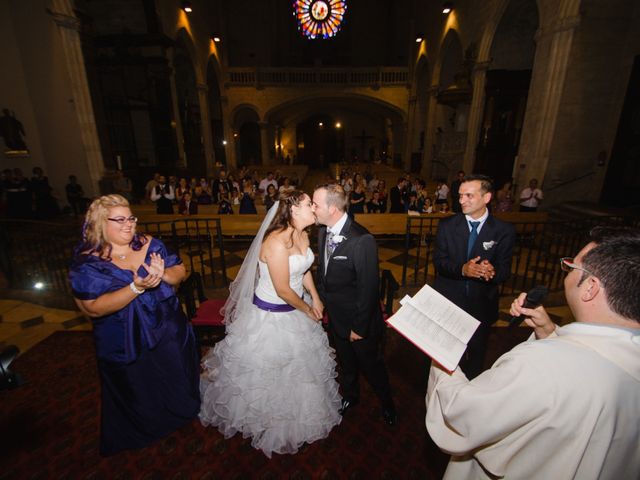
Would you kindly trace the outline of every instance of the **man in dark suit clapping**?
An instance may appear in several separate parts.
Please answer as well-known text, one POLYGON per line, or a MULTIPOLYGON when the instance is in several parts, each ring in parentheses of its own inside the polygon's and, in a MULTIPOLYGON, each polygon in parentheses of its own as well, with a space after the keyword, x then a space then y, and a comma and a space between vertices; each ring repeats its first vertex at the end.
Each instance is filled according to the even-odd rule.
POLYGON ((381 312, 379 294, 379 276, 377 247, 373 235, 347 215, 346 210, 348 200, 342 186, 333 184, 320 187, 313 193, 313 206, 318 223, 322 225, 319 234, 319 244, 318 289, 327 310, 336 350, 341 368, 339 377, 343 396, 341 415, 359 402, 359 392, 358 375, 363 374, 380 400, 384 421, 392 426, 397 419, 381 348, 381 341, 385 328, 381 312))
POLYGON ((490 215, 487 207, 492 197, 492 186, 491 179, 482 175, 471 175, 465 177, 459 188, 459 202, 463 211, 452 217, 441 220, 438 227, 435 250, 433 259, 437 275, 433 288, 481 322, 470 342, 460 365, 462 369, 470 380, 482 372, 486 346, 491 326, 498 318, 499 284, 505 281, 510 275, 513 245, 515 241, 515 230, 513 226, 501 221, 490 215))

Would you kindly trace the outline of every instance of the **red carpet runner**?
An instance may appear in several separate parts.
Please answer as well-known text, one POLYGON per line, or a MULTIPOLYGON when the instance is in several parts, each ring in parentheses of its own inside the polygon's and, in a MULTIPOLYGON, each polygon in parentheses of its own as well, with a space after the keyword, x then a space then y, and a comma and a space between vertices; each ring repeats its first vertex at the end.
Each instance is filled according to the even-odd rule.
MULTIPOLYGON (((14 391, 0 392, 0 479, 61 478, 111 479, 118 478, 175 479, 275 479, 284 478, 307 479, 440 479, 448 459, 430 440, 424 424, 427 358, 394 332, 389 330, 386 345, 386 358, 399 415, 397 426, 389 427, 382 422, 377 401, 367 385, 363 385, 361 402, 326 439, 306 446, 297 455, 276 455, 270 460, 238 435, 226 441, 215 429, 202 427, 197 420, 148 448, 103 458, 98 454, 99 422, 99 386, 91 332, 56 332, 16 360, 12 366, 27 382, 14 391)), ((521 341, 525 332, 517 332, 517 339, 503 328, 493 336, 490 361, 516 341, 521 341)))

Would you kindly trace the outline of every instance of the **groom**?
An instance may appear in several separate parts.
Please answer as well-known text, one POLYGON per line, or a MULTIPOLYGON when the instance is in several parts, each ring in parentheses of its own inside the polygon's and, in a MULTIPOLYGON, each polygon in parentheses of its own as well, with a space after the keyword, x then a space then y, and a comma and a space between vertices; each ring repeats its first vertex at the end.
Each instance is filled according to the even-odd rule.
POLYGON ((340 376, 343 398, 341 412, 342 416, 359 402, 359 392, 358 375, 363 374, 380 400, 384 419, 387 424, 394 425, 396 421, 396 414, 381 348, 381 341, 385 327, 381 313, 379 294, 379 278, 377 248, 375 241, 371 234, 347 215, 346 208, 348 199, 342 186, 331 184, 318 187, 313 194, 313 206, 317 221, 321 226, 319 233, 319 245, 318 290, 327 310, 336 350, 341 367, 340 376))

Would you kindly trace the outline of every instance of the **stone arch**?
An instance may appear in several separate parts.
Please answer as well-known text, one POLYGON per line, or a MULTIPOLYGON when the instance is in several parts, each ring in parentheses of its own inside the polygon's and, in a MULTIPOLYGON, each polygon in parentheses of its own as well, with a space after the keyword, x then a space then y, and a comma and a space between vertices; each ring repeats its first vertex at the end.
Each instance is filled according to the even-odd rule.
POLYGON ((244 166, 261 164, 262 154, 261 127, 260 116, 255 106, 248 104, 242 104, 235 107, 230 115, 231 123, 233 130, 234 145, 237 162, 237 166, 244 166))
POLYGON ((264 116, 265 121, 274 131, 269 141, 274 140, 281 152, 281 156, 304 160, 312 166, 324 168, 331 162, 346 160, 377 160, 392 153, 394 145, 403 145, 407 113, 398 107, 383 100, 365 95, 335 92, 324 96, 308 95, 281 103, 267 111, 264 116), (321 121, 324 125, 319 127, 321 121))

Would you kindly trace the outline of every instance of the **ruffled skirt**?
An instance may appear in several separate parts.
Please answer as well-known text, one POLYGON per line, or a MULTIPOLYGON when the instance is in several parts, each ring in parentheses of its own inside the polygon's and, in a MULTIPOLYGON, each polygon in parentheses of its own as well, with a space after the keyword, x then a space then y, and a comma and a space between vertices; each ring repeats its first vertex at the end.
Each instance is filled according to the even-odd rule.
POLYGON ((285 313, 274 313, 261 310, 251 304, 245 314, 227 328, 227 335, 202 360, 203 371, 200 386, 202 403, 199 417, 204 426, 214 425, 227 439, 240 431, 244 438, 252 437, 252 447, 262 450, 270 459, 272 453, 287 454, 296 453, 301 445, 327 437, 332 428, 340 423, 341 417, 338 412, 341 404, 335 369, 335 352, 329 345, 327 336, 321 325, 297 310, 285 313))

